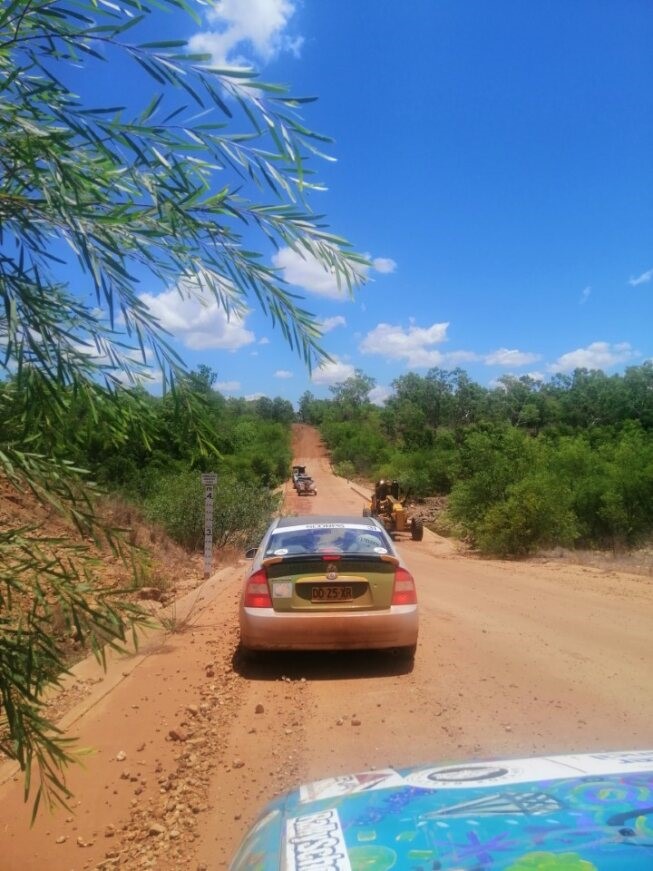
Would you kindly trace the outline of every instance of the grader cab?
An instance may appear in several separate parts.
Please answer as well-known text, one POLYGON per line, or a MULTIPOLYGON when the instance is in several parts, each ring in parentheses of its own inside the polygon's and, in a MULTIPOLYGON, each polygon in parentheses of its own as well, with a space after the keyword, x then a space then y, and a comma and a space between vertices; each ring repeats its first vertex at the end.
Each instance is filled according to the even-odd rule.
POLYGON ((391 535, 398 533, 409 533, 413 541, 421 541, 423 537, 423 523, 418 517, 409 518, 406 508, 406 498, 400 498, 400 490, 398 481, 386 481, 382 480, 377 482, 368 507, 363 509, 363 516, 372 516, 380 520, 391 535))

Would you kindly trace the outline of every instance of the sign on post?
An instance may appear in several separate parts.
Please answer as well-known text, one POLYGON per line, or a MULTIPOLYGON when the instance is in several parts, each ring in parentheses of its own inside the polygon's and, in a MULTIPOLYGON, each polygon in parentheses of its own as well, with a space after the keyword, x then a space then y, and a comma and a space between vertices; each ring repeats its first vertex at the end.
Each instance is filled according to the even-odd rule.
POLYGON ((212 569, 213 541, 213 508, 214 500, 213 498, 214 488, 217 482, 217 473, 203 473, 201 476, 201 481, 205 489, 205 517, 204 540, 204 578, 206 579, 211 575, 212 569))

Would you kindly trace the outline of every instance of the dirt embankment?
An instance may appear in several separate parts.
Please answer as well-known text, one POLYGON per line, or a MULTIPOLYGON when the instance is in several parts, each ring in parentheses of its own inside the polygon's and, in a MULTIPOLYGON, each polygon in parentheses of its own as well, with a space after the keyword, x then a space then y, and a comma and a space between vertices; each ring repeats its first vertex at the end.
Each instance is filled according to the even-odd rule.
MULTIPOLYGON (((642 748, 653 746, 653 645, 653 597, 650 581, 640 575, 570 564, 558 559, 517 562, 466 558, 448 541, 427 532, 422 543, 403 541, 398 544, 417 581, 421 610, 420 640, 413 670, 385 653, 278 654, 246 668, 237 658, 237 601, 247 563, 221 571, 200 589, 177 633, 153 637, 144 653, 113 662, 108 676, 94 675, 98 682, 71 730, 96 752, 70 774, 76 799, 74 813, 42 814, 31 833, 18 781, 0 786, 0 854, 6 871, 66 870, 96 867, 224 869, 236 845, 267 800, 296 783, 353 770, 436 761, 604 749, 642 748)), ((317 482, 318 496, 300 497, 286 487, 285 512, 361 514, 363 500, 347 482, 332 476, 328 458, 314 429, 295 427, 295 462, 305 463, 317 482)))

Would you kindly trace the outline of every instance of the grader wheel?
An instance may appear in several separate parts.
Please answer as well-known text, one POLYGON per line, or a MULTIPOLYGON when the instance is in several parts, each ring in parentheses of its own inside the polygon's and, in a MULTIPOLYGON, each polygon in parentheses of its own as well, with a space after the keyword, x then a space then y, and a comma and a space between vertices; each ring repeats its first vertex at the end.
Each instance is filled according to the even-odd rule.
POLYGON ((423 537, 423 522, 416 518, 412 518, 410 525, 411 535, 411 539, 415 541, 422 541, 423 537))

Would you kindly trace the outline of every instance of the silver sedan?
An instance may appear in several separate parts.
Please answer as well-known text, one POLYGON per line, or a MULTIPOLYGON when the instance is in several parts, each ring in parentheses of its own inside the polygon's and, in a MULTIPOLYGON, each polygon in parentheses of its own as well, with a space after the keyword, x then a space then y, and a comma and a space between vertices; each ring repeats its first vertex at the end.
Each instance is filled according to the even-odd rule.
POLYGON ((249 552, 253 562, 242 592, 240 607, 240 638, 243 651, 282 650, 399 649, 408 657, 414 657, 418 634, 418 609, 415 583, 381 524, 373 518, 310 515, 274 519, 257 550, 249 552))

